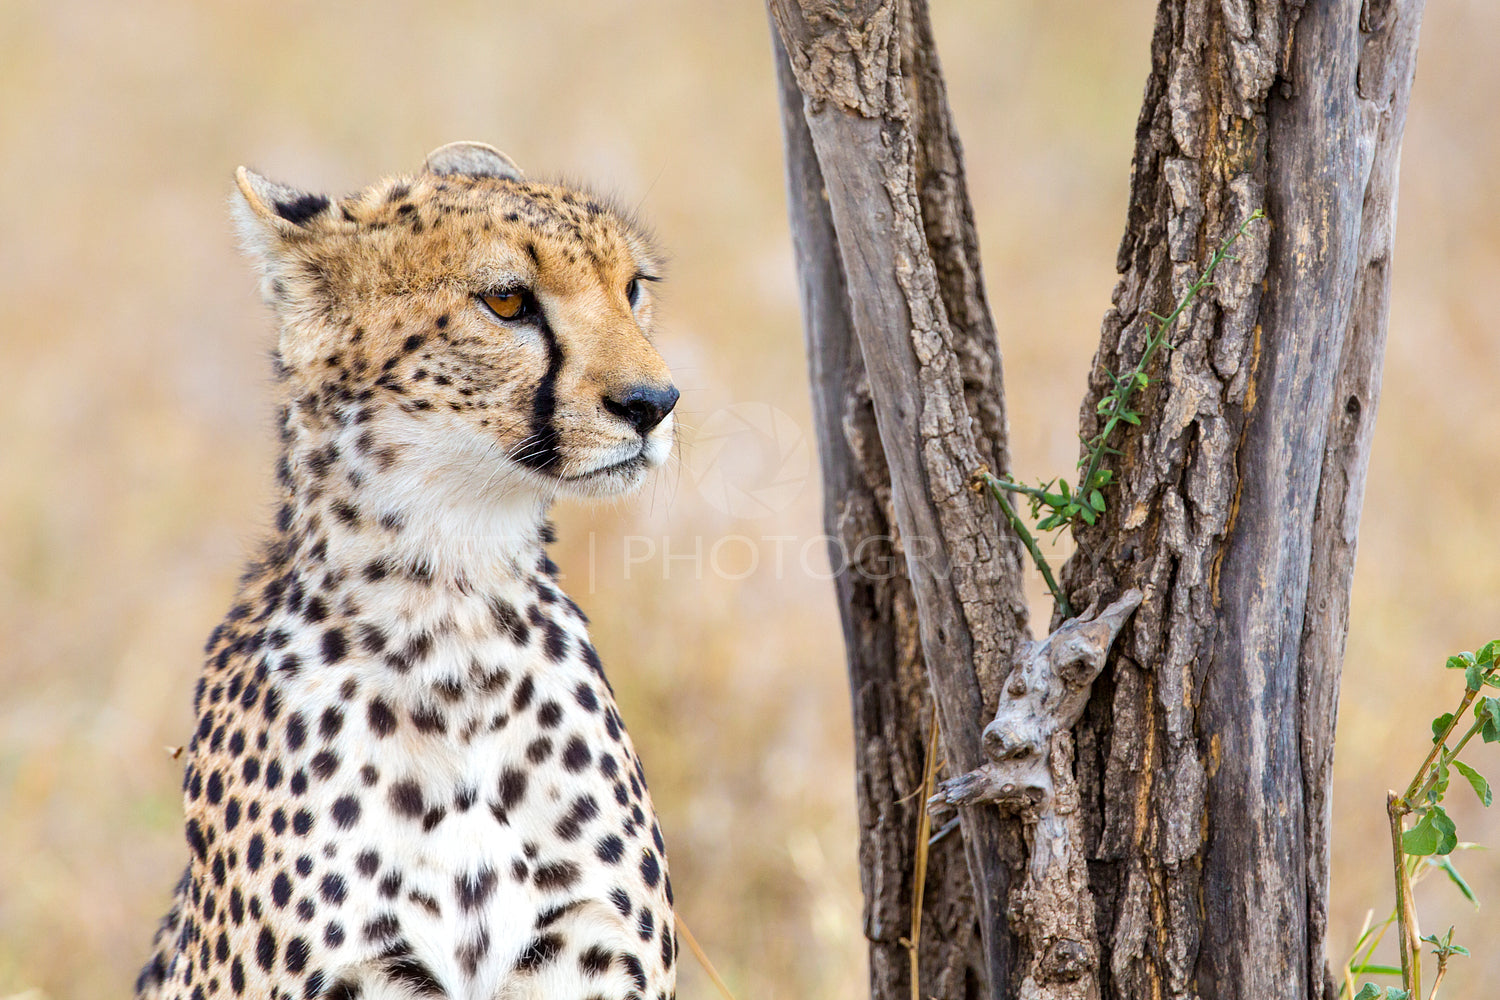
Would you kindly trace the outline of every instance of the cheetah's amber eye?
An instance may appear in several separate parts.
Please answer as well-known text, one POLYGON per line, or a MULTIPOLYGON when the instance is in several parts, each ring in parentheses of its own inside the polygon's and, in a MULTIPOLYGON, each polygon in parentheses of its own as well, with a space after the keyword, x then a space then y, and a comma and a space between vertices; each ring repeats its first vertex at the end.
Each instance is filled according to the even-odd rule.
POLYGON ((643 273, 639 273, 626 284, 625 292, 628 302, 633 309, 639 306, 642 296, 643 282, 655 282, 662 279, 654 275, 643 273))
POLYGON ((507 320, 521 319, 528 313, 528 294, 522 290, 509 290, 504 292, 488 293, 480 296, 481 300, 497 317, 507 320))

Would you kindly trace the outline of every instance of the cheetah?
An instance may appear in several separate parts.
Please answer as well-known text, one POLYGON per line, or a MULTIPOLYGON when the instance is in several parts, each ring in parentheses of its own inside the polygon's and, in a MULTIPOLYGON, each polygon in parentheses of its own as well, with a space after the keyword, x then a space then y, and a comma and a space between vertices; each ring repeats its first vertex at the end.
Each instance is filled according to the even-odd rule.
POLYGON ((210 640, 194 699, 197 727, 186 750, 183 785, 189 862, 135 989, 140 1000, 220 998, 530 1000, 666 1000, 674 996, 676 943, 663 837, 635 754, 578 606, 559 589, 547 513, 555 497, 611 497, 633 489, 671 453, 677 389, 650 338, 659 256, 625 213, 577 190, 528 180, 504 153, 481 143, 454 143, 432 152, 420 173, 388 179, 340 200, 296 190, 239 168, 234 216, 280 330, 273 360, 280 400, 275 526, 210 640))

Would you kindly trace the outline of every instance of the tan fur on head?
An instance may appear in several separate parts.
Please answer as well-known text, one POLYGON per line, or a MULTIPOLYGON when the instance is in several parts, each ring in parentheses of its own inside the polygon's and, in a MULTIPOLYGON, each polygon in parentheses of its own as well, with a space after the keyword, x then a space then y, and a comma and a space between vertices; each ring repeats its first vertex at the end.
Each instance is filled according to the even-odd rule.
POLYGON ((623 214, 582 191, 525 180, 512 161, 493 147, 465 141, 438 148, 419 174, 390 178, 340 200, 303 192, 240 167, 235 212, 245 247, 260 266, 263 292, 281 321, 280 355, 291 399, 343 401, 352 408, 400 417, 410 425, 403 435, 433 433, 435 454, 459 439, 495 453, 484 465, 511 462, 520 472, 495 479, 595 495, 630 488, 671 449, 672 419, 668 414, 651 426, 627 406, 632 392, 655 391, 656 409, 675 400, 668 369, 649 339, 652 321, 651 283, 660 278, 660 261, 642 232, 623 214), (487 293, 524 292, 535 314, 517 321, 503 319, 483 303, 487 293))

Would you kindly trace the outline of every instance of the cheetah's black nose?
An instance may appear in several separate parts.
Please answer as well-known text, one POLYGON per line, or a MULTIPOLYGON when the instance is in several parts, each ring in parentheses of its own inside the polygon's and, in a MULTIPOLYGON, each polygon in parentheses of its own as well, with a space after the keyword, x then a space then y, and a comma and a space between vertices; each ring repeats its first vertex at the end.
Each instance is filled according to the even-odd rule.
POLYGON ((609 395, 604 398, 604 406, 610 412, 626 420, 643 436, 647 434, 660 423, 672 410, 679 398, 679 393, 675 386, 658 387, 646 385, 634 385, 618 395, 609 395))

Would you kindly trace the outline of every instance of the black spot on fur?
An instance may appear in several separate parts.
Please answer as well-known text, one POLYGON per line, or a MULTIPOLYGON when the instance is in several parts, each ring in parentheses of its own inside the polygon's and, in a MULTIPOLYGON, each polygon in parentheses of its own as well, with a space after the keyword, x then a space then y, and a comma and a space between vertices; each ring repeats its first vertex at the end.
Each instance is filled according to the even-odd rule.
POLYGON ((554 662, 560 662, 566 657, 568 645, 566 632, 554 621, 549 621, 546 626, 545 651, 547 656, 554 662))
POLYGON ((533 882, 537 888, 545 890, 559 890, 568 888, 577 882, 580 875, 579 865, 570 861, 556 861, 538 866, 533 876, 533 882))
POLYGON ((399 922, 393 913, 386 912, 366 922, 363 928, 363 935, 367 941, 376 942, 387 940, 396 936, 399 931, 399 922))
POLYGON ((562 761, 566 769, 572 773, 580 772, 589 765, 592 759, 592 755, 585 741, 575 734, 568 742, 562 756, 562 761))
POLYGON ((518 646, 524 646, 529 640, 529 629, 512 604, 500 598, 490 598, 490 609, 496 625, 518 646))
POLYGON ((625 953, 622 957, 622 962, 631 978, 637 989, 642 991, 646 990, 646 979, 642 965, 636 957, 625 953))
POLYGON ((586 682, 580 682, 576 688, 574 694, 576 702, 587 711, 593 712, 598 709, 598 700, 594 689, 586 682))
POLYGON ((540 935, 529 943, 518 958, 514 970, 523 973, 532 973, 554 961, 561 950, 563 942, 561 935, 553 933, 540 935))
POLYGON ((640 866, 641 875, 647 886, 653 888, 658 884, 660 877, 660 866, 654 853, 648 849, 644 853, 640 866))
POLYGON ((497 881, 495 872, 489 868, 484 868, 472 874, 460 875, 455 878, 455 887, 456 897, 461 907, 466 910, 473 910, 479 908, 488 900, 494 889, 497 881))
POLYGON ((298 749, 306 742, 306 729, 304 721, 300 713, 293 713, 288 717, 285 735, 287 746, 294 751, 298 749))
POLYGON ((308 944, 304 938, 296 937, 287 943, 284 953, 283 960, 284 965, 288 972, 295 973, 301 973, 305 968, 310 951, 308 944))
POLYGON ((431 970, 422 962, 407 952, 391 958, 385 966, 386 976, 394 983, 402 985, 418 996, 432 996, 439 997, 443 995, 442 987, 431 970))
POLYGON ((268 927, 262 926, 257 942, 256 955, 257 962, 261 969, 269 973, 274 968, 277 952, 277 944, 274 936, 268 927))
POLYGON ((310 767, 316 777, 323 779, 329 778, 339 767, 339 757, 331 751, 324 750, 315 755, 310 762, 310 767))
POLYGON ((409 817, 418 817, 424 812, 424 803, 422 793, 418 784, 412 780, 405 780, 396 783, 391 786, 389 797, 391 805, 397 814, 409 817))
POLYGON ((596 847, 595 853, 599 860, 611 864, 618 863, 623 855, 624 845, 620 837, 611 833, 600 840, 596 847))
POLYGON ((350 795, 345 795, 335 800, 332 806, 332 816, 337 826, 342 829, 347 829, 353 826, 359 819, 361 808, 357 797, 350 795))
MULTIPOLYGON (((347 981, 341 981, 331 986, 321 1000, 357 1000, 361 995, 361 989, 357 984, 347 981)), ((343 940, 343 934, 341 929, 337 936, 340 944, 343 940)), ((329 939, 329 934, 325 931, 325 941, 329 939)), ((329 925, 331 931, 335 925, 329 925)))
POLYGON ((328 873, 322 878, 320 886, 320 893, 325 902, 335 905, 340 905, 345 900, 347 893, 347 888, 344 878, 336 873, 328 873))
POLYGON ((527 778, 524 772, 514 768, 508 768, 500 775, 498 791, 500 806, 507 811, 514 808, 525 795, 527 784, 527 778))
POLYGON ((328 208, 331 203, 327 197, 314 194, 303 194, 289 201, 276 202, 274 206, 276 213, 293 224, 302 225, 328 208))
POLYGON ((603 975, 614 961, 614 953, 599 945, 593 945, 580 954, 579 961, 580 969, 587 975, 603 975))
POLYGON ((670 970, 674 963, 676 954, 675 941, 675 936, 671 929, 664 925, 662 929, 661 940, 661 956, 663 967, 670 970))
POLYGON ((377 697, 372 699, 368 707, 367 717, 371 730, 379 737, 386 737, 396 730, 397 718, 390 706, 383 700, 377 697))
POLYGON ((531 675, 527 674, 516 687, 512 697, 512 711, 518 713, 527 709, 531 703, 535 692, 535 681, 531 675))
POLYGON ((410 714, 410 718, 413 725, 419 732, 428 733, 445 733, 447 728, 446 716, 435 706, 423 705, 413 710, 410 714))
POLYGON ((291 884, 287 875, 281 871, 272 882, 271 897, 274 904, 279 908, 284 908, 290 899, 291 891, 291 884))
POLYGON ((365 624, 360 626, 360 639, 362 647, 368 652, 379 653, 384 649, 386 642, 385 633, 377 626, 370 624, 365 624))

